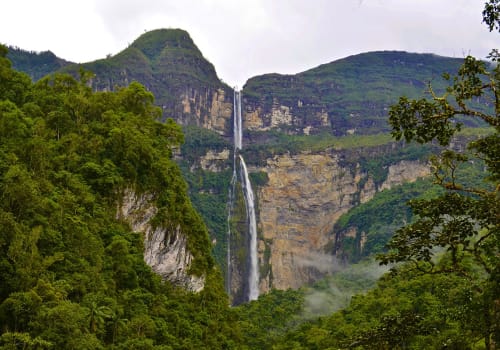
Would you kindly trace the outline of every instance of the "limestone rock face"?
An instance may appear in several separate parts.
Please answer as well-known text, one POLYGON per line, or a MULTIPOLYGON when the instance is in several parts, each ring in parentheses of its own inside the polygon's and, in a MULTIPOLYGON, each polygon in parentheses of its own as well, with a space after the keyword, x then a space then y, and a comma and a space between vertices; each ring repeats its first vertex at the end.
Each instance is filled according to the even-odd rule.
POLYGON ((428 164, 403 160, 400 162, 389 166, 387 178, 381 186, 379 190, 389 189, 396 185, 401 184, 405 182, 412 182, 419 178, 421 178, 430 175, 430 169, 428 164))
POLYGON ((261 284, 261 291, 266 291, 272 287, 279 289, 297 288, 320 277, 331 262, 324 253, 325 246, 330 242, 333 224, 340 215, 352 207, 353 199, 358 190, 355 174, 340 166, 335 154, 299 154, 294 156, 285 155, 268 159, 266 168, 261 169, 268 174, 268 184, 259 190, 260 228, 263 240, 269 245, 270 254, 268 263, 271 273, 263 277, 261 284))
POLYGON ((232 96, 226 96, 227 92, 221 88, 215 90, 211 89, 203 89, 187 88, 179 97, 180 105, 176 108, 177 112, 173 117, 180 125, 194 125, 215 131, 222 135, 227 135, 231 125, 232 111, 233 109, 232 96))
POLYGON ((297 288, 307 283, 313 282, 336 268, 336 262, 333 256, 326 253, 327 247, 335 238, 334 225, 341 215, 359 203, 368 201, 380 190, 387 188, 425 176, 429 174, 427 166, 416 161, 402 161, 389 167, 387 179, 379 188, 367 174, 361 171, 359 165, 354 167, 343 165, 341 152, 327 151, 318 154, 302 153, 295 155, 281 155, 267 160, 267 165, 256 170, 267 172, 268 183, 258 189, 260 243, 259 244, 259 257, 262 271, 266 271, 265 275, 261 275, 260 291, 265 292, 272 288, 282 289, 297 288))
POLYGON ((307 110, 307 118, 304 118, 305 109, 300 102, 295 106, 289 106, 281 103, 275 98, 271 106, 262 105, 253 101, 245 100, 245 109, 243 112, 244 128, 253 131, 265 131, 273 129, 280 129, 292 134, 302 134, 309 135, 313 131, 317 131, 330 126, 328 114, 323 108, 314 108, 314 110, 307 110))
POLYGON ((153 228, 150 223, 157 211, 157 209, 152 202, 152 195, 145 194, 141 195, 137 195, 134 191, 126 190, 123 200, 118 210, 118 217, 128 222, 133 230, 144 234, 144 258, 146 263, 158 274, 163 278, 194 292, 199 292, 204 288, 205 278, 191 275, 188 272, 194 256, 187 250, 187 238, 181 230, 179 226, 170 228, 162 227, 153 228))
POLYGON ((230 155, 229 149, 224 149, 220 152, 216 152, 209 149, 205 156, 200 157, 200 168, 207 171, 218 172, 223 171, 228 160, 230 155))

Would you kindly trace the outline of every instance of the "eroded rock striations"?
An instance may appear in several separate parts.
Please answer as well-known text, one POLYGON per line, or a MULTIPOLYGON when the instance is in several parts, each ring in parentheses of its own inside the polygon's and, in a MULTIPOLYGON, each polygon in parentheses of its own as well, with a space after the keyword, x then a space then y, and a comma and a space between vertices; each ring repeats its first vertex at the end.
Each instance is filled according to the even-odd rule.
POLYGON ((146 263, 158 274, 163 278, 194 292, 199 292, 204 288, 205 280, 203 276, 194 276, 189 273, 189 269, 193 260, 193 256, 187 248, 187 237, 180 229, 179 224, 172 227, 153 227, 150 222, 157 212, 151 193, 138 195, 135 191, 129 189, 125 191, 122 202, 119 207, 117 217, 129 223, 133 231, 144 234, 144 258, 146 263))
POLYGON ((402 161, 389 166, 387 179, 378 187, 369 175, 361 170, 359 164, 353 167, 344 165, 342 152, 326 151, 317 154, 301 153, 294 155, 281 155, 267 160, 266 166, 253 170, 264 171, 268 177, 268 183, 258 190, 260 243, 259 247, 261 270, 266 272, 261 278, 260 288, 262 293, 272 288, 282 289, 297 288, 307 283, 313 282, 336 268, 335 257, 327 252, 327 248, 335 238, 335 234, 332 230, 333 226, 342 214, 361 202, 371 199, 377 191, 390 188, 405 182, 414 181, 429 174, 428 166, 418 161, 402 161))

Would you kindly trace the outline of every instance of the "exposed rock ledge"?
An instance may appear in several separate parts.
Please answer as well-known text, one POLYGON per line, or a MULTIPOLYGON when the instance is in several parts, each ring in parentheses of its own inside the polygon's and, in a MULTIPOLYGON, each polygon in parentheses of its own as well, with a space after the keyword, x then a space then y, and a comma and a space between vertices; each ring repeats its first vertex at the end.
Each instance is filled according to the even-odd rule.
POLYGON ((163 278, 194 292, 199 292, 204 288, 205 278, 197 276, 190 275, 188 271, 194 256, 187 249, 187 238, 181 231, 179 226, 153 228, 150 223, 157 211, 157 209, 152 202, 152 194, 147 194, 137 195, 133 190, 126 190, 121 204, 118 209, 118 218, 127 221, 135 232, 141 232, 144 236, 144 258, 146 263, 159 275, 163 278))
POLYGON ((285 154, 267 160, 266 166, 255 170, 266 172, 269 181, 258 189, 259 210, 259 258, 267 273, 261 274, 260 291, 266 292, 273 288, 279 289, 298 288, 305 284, 313 282, 325 275, 335 264, 332 256, 325 252, 336 235, 332 229, 340 216, 359 203, 367 202, 379 191, 416 180, 429 175, 429 165, 423 162, 403 160, 389 166, 386 179, 379 187, 368 173, 364 172, 359 164, 353 167, 343 165, 340 152, 322 152, 318 154, 310 154, 305 152, 293 155, 285 154))

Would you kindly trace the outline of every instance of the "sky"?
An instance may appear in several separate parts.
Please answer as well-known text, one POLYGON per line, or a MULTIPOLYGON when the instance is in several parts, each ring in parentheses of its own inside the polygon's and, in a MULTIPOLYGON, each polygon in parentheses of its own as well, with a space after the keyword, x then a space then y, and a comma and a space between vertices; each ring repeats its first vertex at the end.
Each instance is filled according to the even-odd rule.
POLYGON ((73 62, 83 63, 113 55, 124 49, 145 31, 163 28, 180 28, 187 31, 203 54, 215 67, 219 77, 230 85, 242 87, 248 78, 265 73, 294 74, 350 55, 377 50, 399 50, 455 57, 464 57, 470 54, 484 59, 492 48, 498 48, 498 33, 490 33, 482 21, 483 0, 139 0, 7 0, 2 3, 2 14, 0 22, 0 43, 15 46, 32 51, 50 50, 60 57, 73 62))

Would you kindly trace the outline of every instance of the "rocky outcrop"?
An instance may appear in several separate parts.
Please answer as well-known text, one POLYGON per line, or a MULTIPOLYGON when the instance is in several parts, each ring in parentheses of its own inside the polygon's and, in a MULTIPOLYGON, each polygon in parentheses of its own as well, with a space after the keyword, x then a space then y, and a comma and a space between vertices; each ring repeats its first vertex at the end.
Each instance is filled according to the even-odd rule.
POLYGON ((389 166, 388 170, 388 174, 386 179, 380 187, 380 190, 389 189, 397 185, 401 184, 405 182, 412 182, 419 178, 421 178, 430 175, 430 169, 428 164, 412 161, 408 161, 404 160, 389 166))
POLYGON ((391 131, 387 120, 388 108, 397 102, 402 93, 409 98, 421 98, 429 80, 438 86, 441 82, 435 79, 437 73, 443 69, 437 67, 447 67, 447 71, 456 72, 462 63, 460 59, 454 59, 428 54, 416 54, 393 51, 380 51, 356 55, 324 64, 298 74, 291 75, 271 73, 253 77, 248 80, 243 89, 244 106, 247 113, 243 118, 251 122, 244 126, 250 130, 261 130, 276 129, 292 134, 312 134, 327 132, 337 136, 355 134, 371 134, 391 131))
POLYGON ((205 278, 189 274, 189 270, 194 256, 187 250, 187 238, 178 225, 173 227, 152 227, 151 220, 157 212, 157 210, 153 202, 153 196, 150 194, 137 195, 133 190, 126 190, 121 205, 119 206, 117 216, 121 219, 129 223, 133 231, 144 234, 144 258, 146 263, 158 274, 164 279, 168 280, 191 291, 198 292, 204 288, 205 278))
POLYGON ((208 150, 206 154, 200 157, 199 161, 199 165, 202 170, 214 172, 220 172, 226 169, 227 162, 229 158, 230 154, 229 149, 223 149, 220 153, 212 150, 208 150))
POLYGON ((213 90, 211 89, 187 89, 179 95, 180 105, 173 108, 176 112, 174 118, 180 125, 194 125, 215 131, 222 135, 227 135, 230 128, 233 108, 232 100, 232 96, 227 96, 227 91, 221 88, 213 90))
POLYGON ((336 262, 334 257, 326 253, 328 245, 334 240, 333 226, 340 216, 359 203, 368 201, 378 191, 428 175, 429 171, 427 166, 417 161, 402 161, 389 166, 387 179, 378 188, 370 176, 362 170, 359 164, 353 167, 343 164, 341 152, 327 151, 318 154, 304 153, 293 155, 281 155, 267 160, 266 166, 252 170, 267 172, 268 183, 258 190, 260 243, 259 248, 261 271, 265 271, 265 275, 261 275, 260 291, 265 292, 272 288, 282 289, 297 288, 307 283, 313 282, 336 268, 336 262))
POLYGON ((328 114, 323 108, 314 108, 303 106, 302 101, 298 100, 296 105, 290 106, 282 104, 278 99, 274 99, 270 106, 257 102, 250 98, 245 98, 245 109, 243 112, 244 128, 253 131, 266 131, 276 129, 292 134, 302 134, 307 135, 324 129, 330 126, 328 114), (304 118, 304 113, 307 113, 307 118, 304 118))

